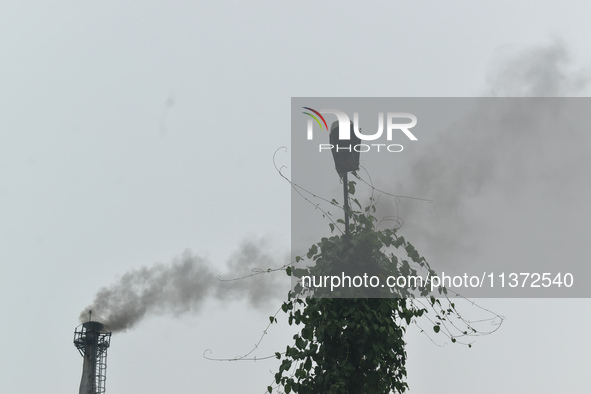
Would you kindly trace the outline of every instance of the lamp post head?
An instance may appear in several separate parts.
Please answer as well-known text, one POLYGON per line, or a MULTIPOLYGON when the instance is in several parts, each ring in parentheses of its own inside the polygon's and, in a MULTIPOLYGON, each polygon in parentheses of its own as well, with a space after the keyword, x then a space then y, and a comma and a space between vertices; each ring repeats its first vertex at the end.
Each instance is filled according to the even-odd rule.
POLYGON ((339 139, 339 122, 335 121, 331 126, 329 137, 331 148, 336 170, 340 177, 344 177, 347 172, 356 171, 359 169, 359 160, 360 154, 359 149, 354 147, 359 146, 361 141, 354 131, 354 126, 352 120, 350 123, 350 134, 351 138, 348 140, 343 140, 339 139))

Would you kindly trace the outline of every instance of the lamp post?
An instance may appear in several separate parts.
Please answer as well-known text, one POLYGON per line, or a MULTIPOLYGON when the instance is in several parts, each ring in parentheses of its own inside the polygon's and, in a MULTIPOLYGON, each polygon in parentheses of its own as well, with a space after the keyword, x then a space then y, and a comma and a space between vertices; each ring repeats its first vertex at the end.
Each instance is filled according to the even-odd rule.
POLYGON ((341 140, 339 133, 339 122, 335 121, 331 126, 329 137, 331 148, 336 170, 343 182, 344 208, 345 215, 344 219, 345 223, 345 237, 349 239, 349 214, 348 191, 348 172, 359 170, 359 162, 360 152, 354 148, 359 145, 361 141, 354 131, 354 127, 353 122, 350 122, 350 134, 351 138, 347 140, 341 140))

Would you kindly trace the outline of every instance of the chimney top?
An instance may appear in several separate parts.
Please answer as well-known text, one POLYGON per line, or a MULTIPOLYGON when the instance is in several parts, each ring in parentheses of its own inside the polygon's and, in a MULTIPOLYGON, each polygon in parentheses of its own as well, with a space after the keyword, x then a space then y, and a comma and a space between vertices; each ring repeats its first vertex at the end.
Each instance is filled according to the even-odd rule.
POLYGON ((89 321, 85 323, 83 323, 84 328, 85 326, 86 331, 94 331, 99 332, 103 330, 106 326, 103 324, 99 322, 95 321, 89 321))

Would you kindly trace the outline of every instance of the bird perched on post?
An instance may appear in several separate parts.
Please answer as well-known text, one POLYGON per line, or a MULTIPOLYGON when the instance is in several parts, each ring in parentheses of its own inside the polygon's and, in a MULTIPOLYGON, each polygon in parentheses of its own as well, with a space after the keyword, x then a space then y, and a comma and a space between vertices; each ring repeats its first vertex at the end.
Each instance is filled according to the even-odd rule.
POLYGON ((329 137, 331 148, 336 170, 340 177, 343 178, 347 172, 356 171, 359 169, 359 162, 360 152, 354 148, 359 145, 361 141, 359 137, 354 132, 354 126, 352 120, 350 123, 350 140, 343 140, 339 139, 339 122, 335 121, 331 126, 329 137))

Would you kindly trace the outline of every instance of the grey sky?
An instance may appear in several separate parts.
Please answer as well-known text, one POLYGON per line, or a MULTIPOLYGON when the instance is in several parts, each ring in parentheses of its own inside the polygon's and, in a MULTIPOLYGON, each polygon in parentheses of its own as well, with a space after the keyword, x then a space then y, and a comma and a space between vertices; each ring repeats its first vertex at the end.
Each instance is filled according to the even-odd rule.
MULTIPOLYGON (((82 360, 71 342, 78 315, 100 288, 116 282, 124 273, 157 263, 168 263, 188 250, 206 260, 213 272, 227 272, 226 262, 245 240, 266 237, 279 253, 289 246, 290 190, 271 165, 274 150, 290 143, 290 96, 481 96, 499 92, 498 74, 508 63, 514 71, 523 68, 519 53, 564 44, 566 80, 550 81, 558 94, 588 95, 588 89, 572 90, 591 63, 587 6, 577 2, 498 1, 485 4, 463 1, 412 3, 376 1, 366 2, 165 2, 161 1, 123 2, 5 2, 0 8, 1 87, 0 92, 0 301, 4 330, 2 338, 0 393, 20 394, 77 392, 82 360)), ((591 390, 585 371, 589 363, 589 300, 482 300, 481 304, 508 318, 501 331, 480 339, 472 349, 449 346, 438 348, 416 330, 408 333, 409 383, 412 393, 530 392, 541 393, 585 393, 591 390)), ((107 383, 108 393, 261 393, 272 379, 273 361, 224 363, 205 360, 201 354, 209 348, 213 357, 233 357, 250 351, 280 304, 254 310, 246 300, 205 301, 197 314, 149 316, 127 333, 114 334, 108 362, 107 383)), ((271 329, 256 356, 261 357, 283 350, 290 340, 292 329, 284 325, 271 329)), ((523 73, 514 72, 517 87, 523 73)))

